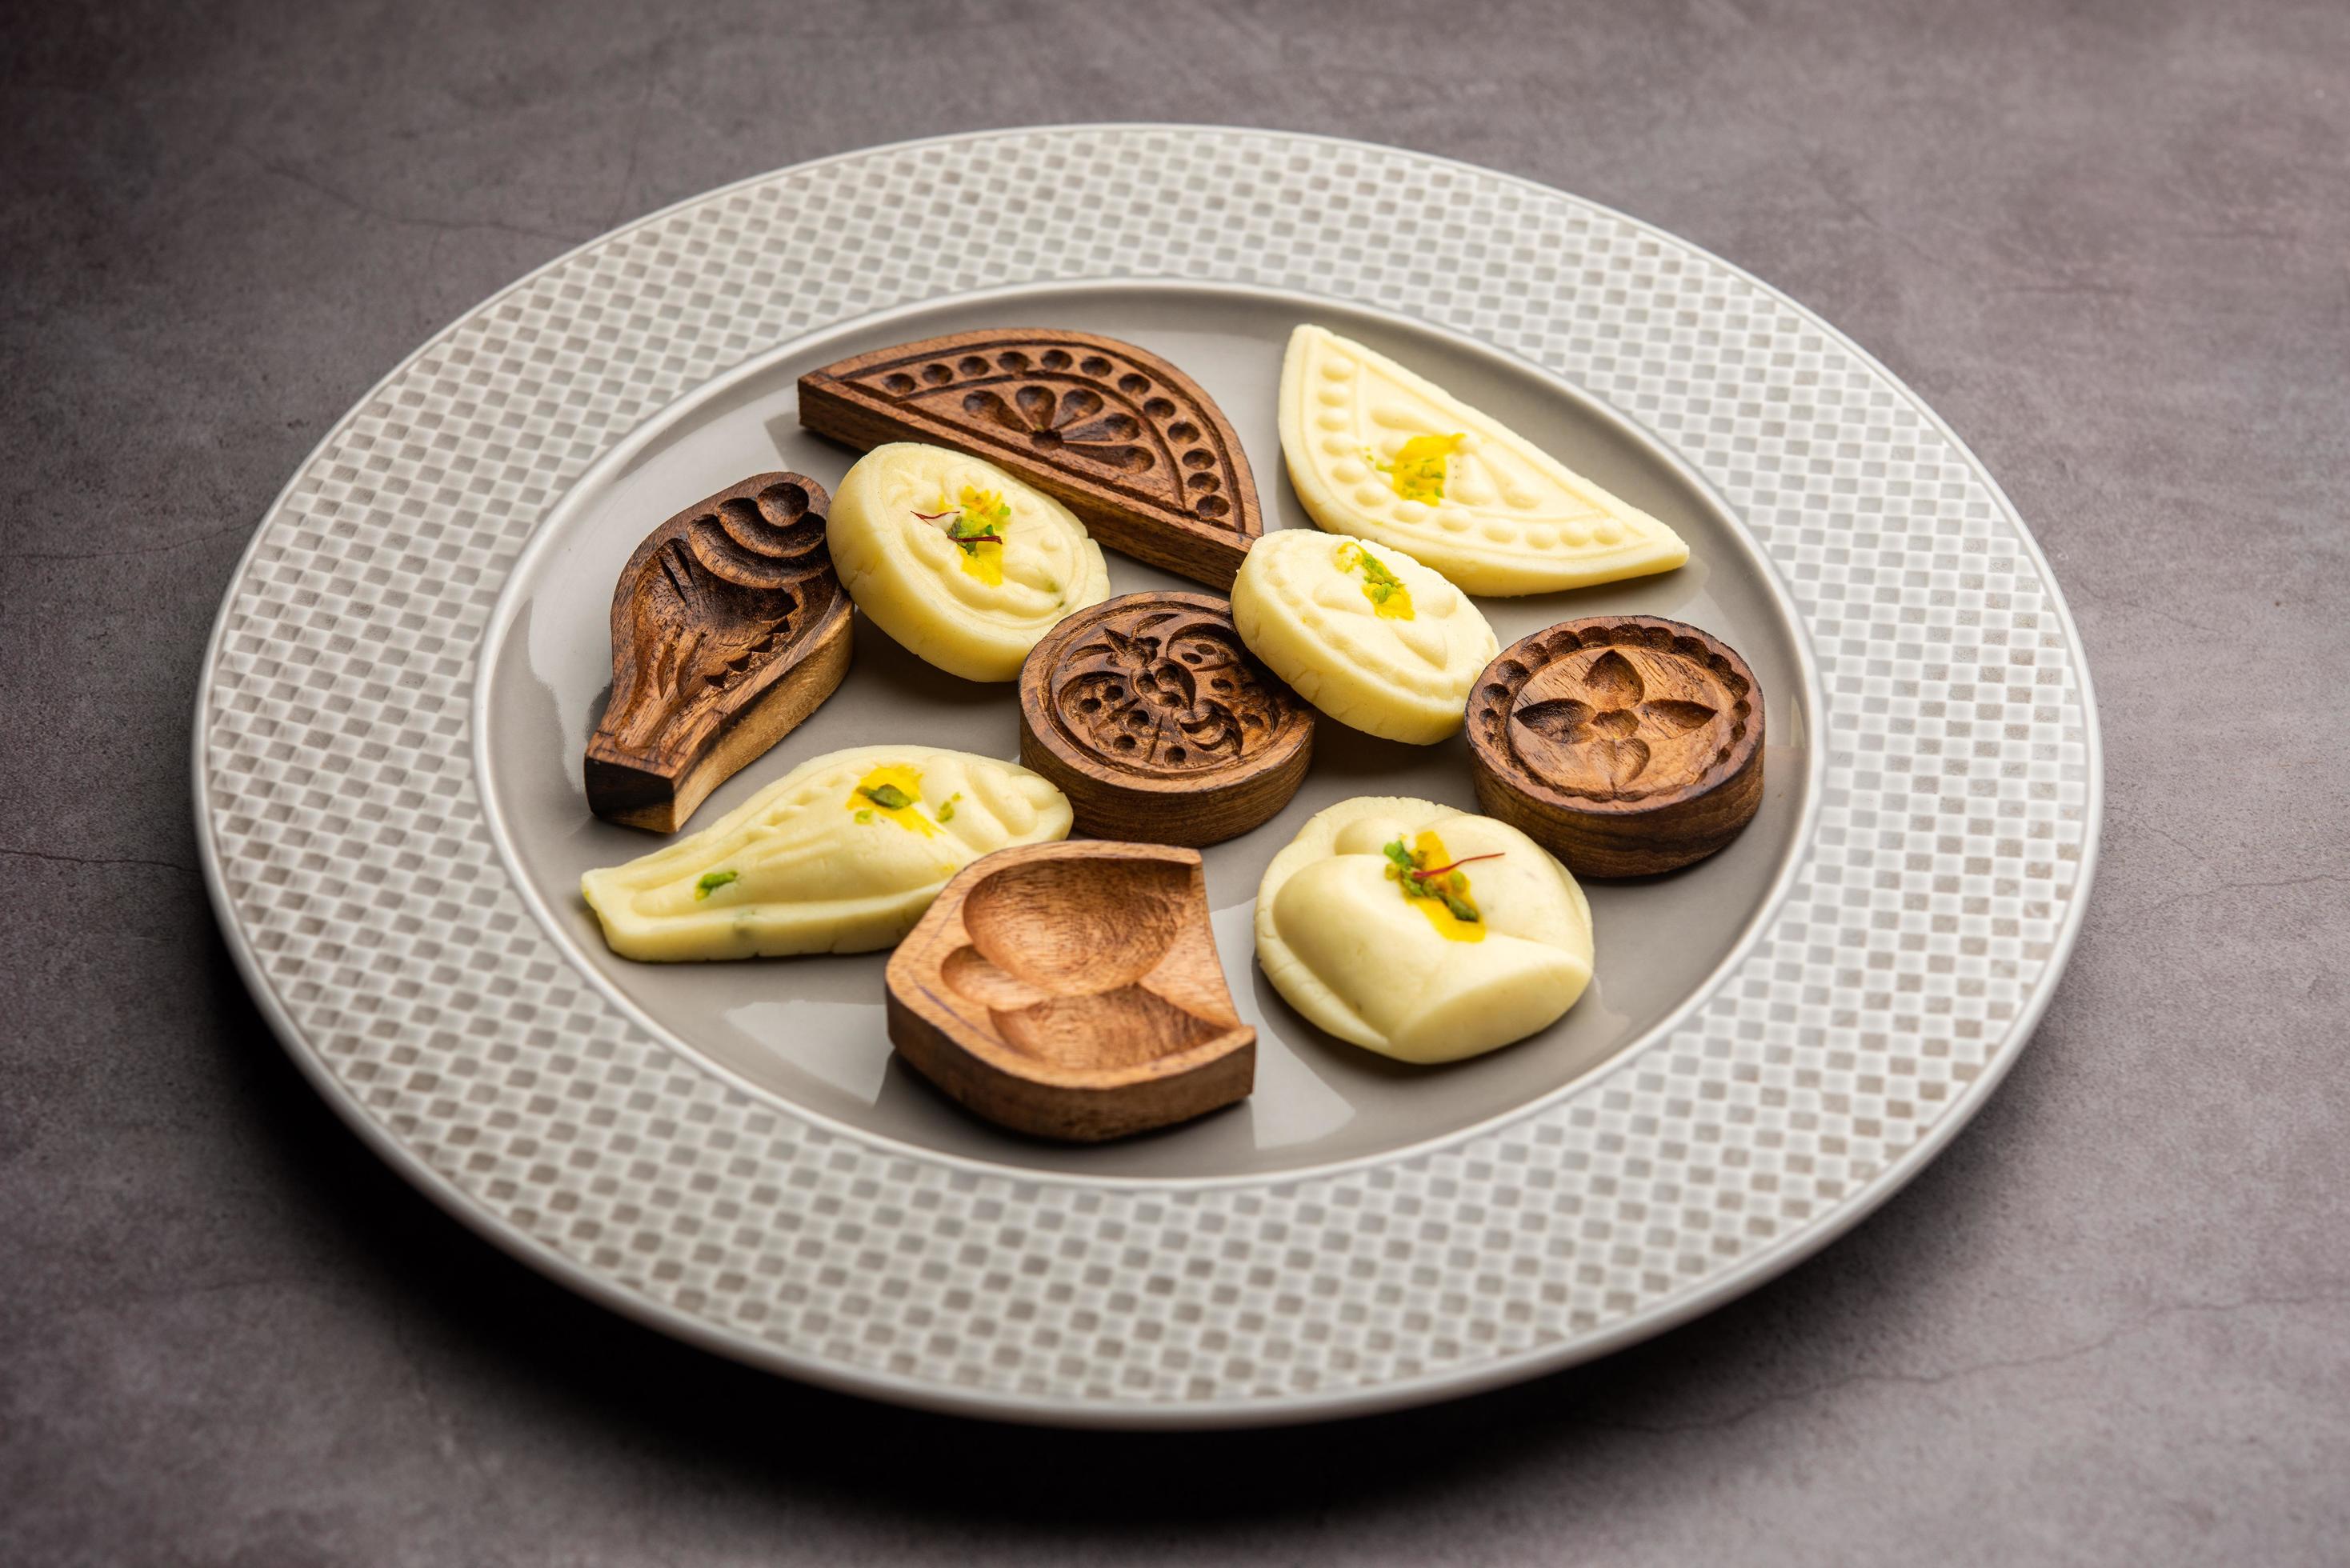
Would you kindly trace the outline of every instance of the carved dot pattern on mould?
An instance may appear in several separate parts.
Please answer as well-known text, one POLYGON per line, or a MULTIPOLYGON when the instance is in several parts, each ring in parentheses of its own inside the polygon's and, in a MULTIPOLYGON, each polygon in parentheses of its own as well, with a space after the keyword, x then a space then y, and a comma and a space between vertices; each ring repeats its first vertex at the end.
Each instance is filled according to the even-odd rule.
POLYGON ((1577 1355, 1814 1229, 1929 1133, 2017 1034, 2075 894, 2094 790, 2085 686, 2055 595, 1982 472, 1906 391, 1804 312, 1717 260, 1628 220, 1514 180, 1399 151, 1273 133, 1080 127, 994 134, 860 153, 721 191, 592 244, 488 303, 434 339, 340 424, 271 512, 224 609, 203 725, 206 818, 229 914, 299 1042, 386 1136, 490 1223, 746 1353, 835 1382, 975 1407, 1007 1399, 1131 1420, 1382 1393, 1577 1355), (634 423, 772 343, 889 306, 1013 281, 1142 274, 1291 286, 1406 312, 1539 362, 1641 421, 1707 475, 1747 522, 1804 609, 1825 684, 1826 782, 1818 830, 1790 895, 1745 961, 1679 1028, 1496 1131, 1333 1173, 1178 1189, 1022 1178, 891 1150, 819 1126, 705 1072, 638 1030, 568 963, 526 910, 484 826, 466 734, 475 653, 502 579, 550 501, 634 423), (1379 244, 1399 188, 1448 220, 1409 247, 1379 244), (973 231, 963 219, 984 203, 1017 204, 1022 223, 973 231))

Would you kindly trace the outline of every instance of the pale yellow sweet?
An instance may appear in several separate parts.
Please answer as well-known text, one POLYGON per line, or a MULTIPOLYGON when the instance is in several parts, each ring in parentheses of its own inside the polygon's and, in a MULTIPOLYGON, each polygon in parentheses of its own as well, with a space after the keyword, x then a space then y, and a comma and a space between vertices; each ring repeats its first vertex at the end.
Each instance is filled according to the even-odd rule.
POLYGON ((910 929, 949 879, 969 863, 999 848, 1065 838, 1073 824, 1071 804, 1049 781, 1022 767, 986 757, 917 745, 881 745, 837 751, 803 763, 711 826, 628 864, 586 873, 580 886, 615 953, 644 961, 674 961, 869 950, 895 945, 910 929))
POLYGON ((836 493, 826 530, 831 558, 852 601, 879 628, 926 661, 954 675, 983 682, 1015 680, 1027 652, 1060 618, 1109 597, 1107 571, 1100 548, 1068 508, 991 463, 940 447, 901 441, 876 447, 852 466, 836 493), (986 517, 1000 541, 964 546, 949 536, 958 516, 986 517))
POLYGON ((1504 597, 1550 592, 1671 570, 1688 560, 1688 546, 1667 524, 1575 472, 1500 422, 1380 354, 1309 323, 1295 329, 1284 360, 1278 410, 1287 472, 1305 508, 1321 528, 1404 549, 1471 594, 1504 597))
POLYGON ((1588 901, 1566 868, 1523 833, 1496 820, 1409 797, 1357 797, 1317 813, 1270 864, 1260 887, 1255 916, 1257 960, 1276 989, 1298 1012, 1333 1035, 1400 1060, 1430 1064, 1493 1050, 1544 1029, 1575 1005, 1591 980, 1594 949, 1588 901), (1385 846, 1400 842, 1409 849, 1438 845, 1450 860, 1497 855, 1459 867, 1477 921, 1461 921, 1437 900, 1407 897, 1385 846))
POLYGON ((1424 744, 1438 742, 1461 729, 1468 694, 1480 672, 1499 650, 1495 634, 1473 604, 1441 575, 1398 549, 1312 530, 1290 529, 1264 535, 1251 547, 1231 592, 1234 623, 1244 644, 1308 701, 1338 722, 1383 738, 1424 744))

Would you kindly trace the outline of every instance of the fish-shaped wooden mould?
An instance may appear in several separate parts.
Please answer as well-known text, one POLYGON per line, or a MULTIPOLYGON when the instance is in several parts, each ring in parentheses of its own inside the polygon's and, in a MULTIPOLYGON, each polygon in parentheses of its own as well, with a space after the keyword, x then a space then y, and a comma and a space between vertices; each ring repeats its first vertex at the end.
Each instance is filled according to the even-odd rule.
POLYGON ((1003 466, 1068 506, 1105 546, 1225 590, 1263 525, 1251 471, 1240 441, 1212 400, 1183 373, 1144 348, 1097 335, 1042 328, 1008 328, 951 335, 879 350, 811 370, 799 379, 799 418, 807 428, 863 451, 889 441, 910 441, 951 447, 1003 466))
POLYGON ((587 746, 584 773, 590 809, 608 820, 661 832, 675 832, 712 789, 795 727, 838 686, 851 659, 851 607, 825 545, 828 493, 814 480, 794 472, 772 472, 752 476, 678 513, 646 537, 619 576, 610 615, 613 679, 608 708, 587 746))

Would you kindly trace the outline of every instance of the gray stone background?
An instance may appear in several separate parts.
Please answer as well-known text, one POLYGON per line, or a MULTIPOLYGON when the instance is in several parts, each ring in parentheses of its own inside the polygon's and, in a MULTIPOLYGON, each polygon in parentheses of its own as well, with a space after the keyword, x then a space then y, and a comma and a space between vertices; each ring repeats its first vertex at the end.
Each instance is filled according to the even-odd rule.
POLYGON ((9 1563, 1398 1562, 2342 1562, 2350 1514, 2350 1064, 2344 1059, 2350 955, 2350 5, 2277 3, 1472 5, 890 4, 759 7, 597 0, 531 8, 424 4, 43 6, 0 26, 0 1560, 9 1563), (233 973, 194 871, 186 759, 199 653, 229 571, 269 498, 334 419, 410 348, 498 286, 620 221, 748 173, 877 141, 1001 124, 1115 118, 1221 120, 1345 133, 1456 156, 1615 203, 1741 263, 1835 321, 1925 394, 1997 473, 2045 546, 2082 627, 2102 701, 2109 791, 2104 859, 2082 943, 2036 1044, 1974 1127, 1881 1214, 1791 1276, 1691 1326, 1599 1365, 1445 1408, 1315 1429, 1173 1439, 1008 1430, 873 1407, 743 1371, 606 1316, 476 1241, 377 1163, 295 1075, 233 973))

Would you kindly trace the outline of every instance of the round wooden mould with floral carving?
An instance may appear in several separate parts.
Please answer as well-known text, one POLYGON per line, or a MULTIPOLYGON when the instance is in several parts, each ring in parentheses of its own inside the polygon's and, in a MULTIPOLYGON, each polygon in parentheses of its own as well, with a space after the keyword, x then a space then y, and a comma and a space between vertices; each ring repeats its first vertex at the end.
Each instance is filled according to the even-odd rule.
POLYGON ((1313 711, 1242 646, 1226 600, 1207 595, 1159 592, 1118 597, 1064 618, 1028 655, 1021 675, 1021 761, 1061 788, 1073 803, 1077 828, 1095 836, 1197 846, 1221 842, 1259 826, 1285 806, 1302 782, 1312 753, 1313 711))
POLYGON ((1669 871, 1716 853, 1742 830, 1760 805, 1763 780, 1763 694, 1749 666, 1731 648, 1698 628, 1652 617, 1602 617, 1560 623, 1510 645, 1485 669, 1469 701, 1467 727, 1479 799, 1487 813, 1521 828, 1556 854, 1579 876, 1626 877, 1669 871))

